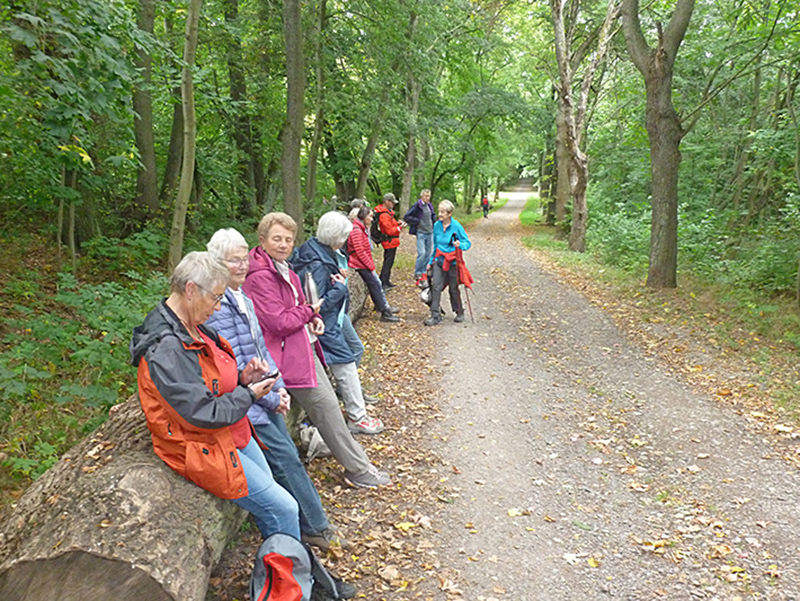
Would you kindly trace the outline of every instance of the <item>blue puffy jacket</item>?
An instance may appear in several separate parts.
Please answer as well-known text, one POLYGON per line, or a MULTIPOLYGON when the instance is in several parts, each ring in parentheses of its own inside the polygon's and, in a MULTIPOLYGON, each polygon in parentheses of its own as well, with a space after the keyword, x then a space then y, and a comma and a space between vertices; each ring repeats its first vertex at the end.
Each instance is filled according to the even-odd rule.
POLYGON ((349 291, 346 284, 332 282, 331 276, 341 272, 333 250, 312 237, 296 250, 290 260, 293 269, 300 277, 301 282, 305 282, 306 273, 311 273, 321 298, 325 299, 320 308, 320 315, 324 321, 325 331, 323 335, 318 337, 327 364, 343 364, 355 362, 355 358, 343 335, 339 322, 339 316, 342 311, 347 311, 349 307, 349 291))
MULTIPOLYGON (((276 364, 268 352, 259 324, 255 322, 256 339, 254 339, 251 331, 250 320, 247 314, 242 312, 234 295, 230 289, 226 289, 225 295, 221 302, 221 307, 204 323, 213 327, 218 333, 230 343, 236 358, 238 367, 241 371, 254 356, 267 360, 272 371, 276 369, 276 364)), ((280 400, 277 390, 286 386, 280 377, 273 387, 272 391, 259 399, 248 411, 248 416, 253 424, 264 424, 270 421, 267 411, 273 412, 278 407, 280 400)), ((255 313, 252 301, 244 294, 245 303, 249 306, 253 316, 255 313)))

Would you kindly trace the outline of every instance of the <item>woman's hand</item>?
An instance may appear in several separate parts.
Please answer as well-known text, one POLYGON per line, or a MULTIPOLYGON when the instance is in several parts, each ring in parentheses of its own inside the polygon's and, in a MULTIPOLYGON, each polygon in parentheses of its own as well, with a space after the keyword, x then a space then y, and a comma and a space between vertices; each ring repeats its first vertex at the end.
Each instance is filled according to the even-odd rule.
POLYGON ((290 410, 291 404, 291 398, 289 394, 284 387, 277 391, 279 395, 280 399, 280 403, 276 409, 275 408, 275 413, 280 413, 278 414, 285 415, 290 410))
POLYGON ((276 382, 278 378, 267 378, 250 384, 249 387, 252 392, 253 392, 257 399, 269 393, 276 382))
POLYGON ((316 303, 308 305, 313 309, 314 314, 319 314, 321 306, 324 300, 324 298, 320 298, 316 303))
POLYGON ((320 336, 324 334, 325 328, 324 322, 321 318, 317 317, 309 323, 309 331, 316 336, 320 336))
POLYGON ((255 357, 254 356, 246 366, 245 366, 240 375, 240 382, 244 385, 249 385, 263 379, 264 376, 270 372, 270 365, 266 360, 255 357))
POLYGON ((346 282, 345 277, 340 273, 336 273, 338 274, 332 274, 331 277, 332 282, 335 286, 336 283, 346 284, 346 282))
POLYGON ((453 244, 455 248, 459 248, 460 246, 460 241, 457 239, 453 241, 453 244))

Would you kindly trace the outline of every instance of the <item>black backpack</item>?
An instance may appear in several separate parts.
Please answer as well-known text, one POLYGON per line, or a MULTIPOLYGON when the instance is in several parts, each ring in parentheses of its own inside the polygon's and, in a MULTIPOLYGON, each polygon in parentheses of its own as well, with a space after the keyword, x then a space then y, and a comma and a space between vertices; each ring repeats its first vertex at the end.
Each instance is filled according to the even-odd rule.
POLYGON ((379 244, 389 239, 389 237, 381 231, 380 226, 380 221, 379 219, 380 213, 375 213, 372 221, 370 227, 370 237, 375 244, 379 244))

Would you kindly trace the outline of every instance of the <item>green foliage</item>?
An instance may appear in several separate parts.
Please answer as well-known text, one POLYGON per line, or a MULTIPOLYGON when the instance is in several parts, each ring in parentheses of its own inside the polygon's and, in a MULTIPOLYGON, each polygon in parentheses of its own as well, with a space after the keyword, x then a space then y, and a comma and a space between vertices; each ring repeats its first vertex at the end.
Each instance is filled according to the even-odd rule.
POLYGON ((130 394, 135 376, 129 365, 128 344, 132 328, 141 322, 146 311, 153 307, 168 289, 163 275, 153 273, 146 277, 132 271, 125 274, 119 281, 80 285, 72 274, 60 274, 58 291, 52 300, 58 307, 56 311, 38 312, 27 306, 15 306, 15 317, 7 320, 7 330, 0 355, 0 390, 4 399, 0 425, 0 441, 10 454, 5 466, 16 476, 35 478, 50 466, 82 434, 102 423, 109 408, 130 394))

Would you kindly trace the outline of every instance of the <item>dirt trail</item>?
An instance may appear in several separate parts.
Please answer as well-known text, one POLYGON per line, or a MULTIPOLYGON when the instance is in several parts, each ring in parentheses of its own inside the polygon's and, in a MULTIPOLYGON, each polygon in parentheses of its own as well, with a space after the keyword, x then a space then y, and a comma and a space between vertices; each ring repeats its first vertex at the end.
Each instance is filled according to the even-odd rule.
POLYGON ((431 330, 437 347, 432 363, 442 374, 441 418, 431 432, 430 445, 446 464, 438 469, 441 512, 434 518, 445 589, 459 588, 464 600, 703 599, 797 599, 800 591, 800 507, 797 503, 800 477, 793 467, 774 457, 770 444, 748 429, 745 419, 704 395, 697 393, 632 346, 604 312, 542 271, 519 241, 518 215, 525 199, 523 194, 468 231, 474 246, 465 255, 476 282, 472 301, 476 323, 454 324, 449 310, 443 325, 431 330))

